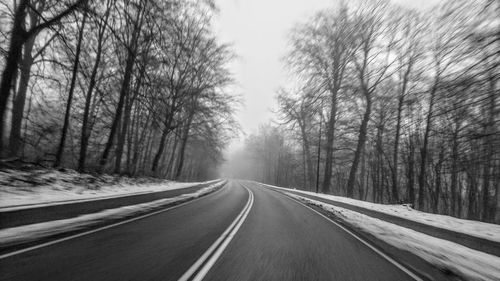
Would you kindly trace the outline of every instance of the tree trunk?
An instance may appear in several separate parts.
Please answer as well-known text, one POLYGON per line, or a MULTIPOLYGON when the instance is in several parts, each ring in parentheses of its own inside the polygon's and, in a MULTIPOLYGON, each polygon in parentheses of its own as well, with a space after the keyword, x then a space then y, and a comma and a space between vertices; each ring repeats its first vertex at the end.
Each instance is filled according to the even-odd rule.
POLYGON ((415 161, 415 146, 411 136, 409 137, 409 142, 408 163, 407 169, 408 173, 408 195, 409 201, 412 205, 414 209, 416 205, 415 188, 415 177, 414 173, 415 161))
POLYGON ((358 191, 360 200, 365 200, 365 180, 366 166, 366 162, 365 158, 366 154, 365 149, 361 155, 361 163, 360 180, 359 187, 358 191))
POLYGON ((135 52, 129 51, 126 64, 125 72, 120 93, 119 101, 117 106, 116 111, 106 145, 99 164, 100 168, 98 168, 102 171, 108 160, 109 155, 111 151, 116 133, 120 122, 122 118, 122 114, 125 101, 127 94, 128 96, 130 80, 132 72, 135 59, 135 52))
MULTIPOLYGON (((489 198, 490 180, 491 180, 490 176, 491 160, 493 151, 486 148, 486 153, 485 158, 486 158, 483 164, 483 178, 482 183, 483 181, 482 192, 482 202, 481 215, 480 219, 483 221, 488 221, 489 219, 489 209, 490 211, 489 204, 489 198)), ((487 139, 486 142, 486 147, 488 147, 493 141, 492 139, 489 143, 487 139)))
POLYGON ((458 185, 458 124, 456 124, 455 131, 453 135, 452 149, 451 162, 452 160, 451 167, 451 188, 450 186, 451 192, 451 215, 460 217, 460 214, 457 214, 457 197, 460 197, 458 185))
POLYGON ((383 136, 384 128, 383 121, 381 118, 377 127, 376 150, 376 190, 376 197, 375 202, 382 203, 383 199, 384 185, 384 177, 385 179, 384 173, 385 167, 384 169, 383 154, 383 136))
POLYGON ((323 193, 328 193, 330 190, 331 179, 332 173, 333 157, 334 141, 334 136, 336 124, 337 107, 338 99, 337 101, 338 88, 335 86, 331 92, 331 107, 329 119, 327 125, 326 135, 327 139, 326 146, 326 152, 325 167, 323 183, 322 188, 323 193))
POLYGON ((304 122, 306 121, 302 121, 302 124, 300 126, 303 143, 304 155, 305 159, 306 173, 306 185, 310 188, 311 188, 314 180, 314 174, 312 160, 309 141, 304 122))
POLYGON ((89 117, 93 92, 96 85, 96 81, 99 67, 102 55, 103 43, 103 39, 108 21, 111 8, 108 6, 105 16, 99 27, 99 31, 97 41, 96 58, 92 70, 90 77, 89 84, 85 97, 85 101, 82 124, 80 142, 80 148, 78 164, 78 172, 85 172, 86 161, 86 157, 88 145, 89 137, 90 139, 91 130, 89 130, 89 117))
POLYGON ((9 154, 12 156, 19 156, 19 151, 22 143, 21 134, 22 123, 24 118, 24 110, 27 92, 29 84, 31 67, 33 63, 32 51, 35 40, 35 36, 31 36, 24 44, 23 57, 20 68, 19 87, 15 97, 13 100, 13 104, 9 142, 9 154))
POLYGON ((463 208, 463 203, 464 201, 462 196, 463 190, 463 186, 459 177, 458 186, 458 192, 459 196, 457 198, 457 216, 458 218, 462 218, 463 208))
POLYGON ((392 175, 392 202, 396 204, 399 200, 399 187, 398 183, 399 171, 398 167, 399 161, 399 150, 401 127, 401 123, 403 107, 408 84, 409 77, 412 70, 413 62, 414 57, 410 57, 406 70, 401 78, 402 78, 401 92, 399 94, 398 101, 397 116, 397 120, 395 138, 393 159, 394 167, 392 175))
POLYGON ((437 89, 438 80, 436 79, 430 93, 429 105, 428 110, 426 121, 426 126, 424 135, 423 146, 420 152, 421 156, 420 163, 420 173, 418 179, 419 186, 418 199, 418 207, 420 210, 424 210, 426 181, 426 168, 428 153, 428 148, 430 133, 432 125, 432 121, 433 109, 435 100, 435 96, 437 89))
POLYGON ((17 72, 18 63, 21 57, 23 44, 31 37, 43 30, 58 22, 79 7, 85 0, 78 1, 72 4, 56 15, 52 18, 45 21, 41 24, 31 27, 29 31, 24 28, 27 12, 29 8, 29 0, 20 0, 20 1, 15 10, 12 29, 10 33, 11 37, 0 84, 0 157, 3 156, 3 146, 5 123, 5 115, 11 90, 14 86, 14 82, 17 72))
POLYGON ((366 107, 362 122, 360 126, 358 140, 356 150, 354 156, 353 162, 351 166, 348 180, 347 185, 347 196, 353 199, 354 191, 354 187, 356 179, 357 171, 359 164, 361 153, 363 153, 366 141, 367 133, 367 128, 371 113, 372 100, 369 92, 365 94, 366 102, 366 107))
POLYGON ((441 191, 441 174, 442 164, 444 160, 444 147, 441 147, 440 150, 438 160, 434 168, 435 176, 435 184, 433 200, 432 205, 432 209, 433 213, 438 214, 439 212, 439 202, 441 191))
POLYGON ((143 171, 143 172, 147 170, 148 159, 150 159, 151 154, 154 141, 153 143, 153 141, 156 137, 155 131, 154 130, 150 130, 147 139, 147 143, 146 148, 144 152, 144 155, 142 159, 142 164, 141 171, 143 171))
POLYGON ((490 86, 488 98, 488 107, 486 110, 487 113, 485 131, 484 129, 485 138, 483 143, 485 154, 485 158, 483 170, 483 189, 482 196, 483 194, 482 203, 483 206, 482 211, 482 217, 481 217, 483 221, 489 221, 494 219, 494 208, 490 207, 490 197, 489 192, 491 184, 491 169, 493 165, 494 144, 495 140, 494 137, 496 134, 495 126, 496 96, 498 94, 496 90, 496 85, 497 81, 490 74, 490 86))
POLYGON ((134 95, 131 97, 127 96, 126 102, 121 133, 118 138, 117 146, 116 150, 115 167, 114 172, 119 174, 121 171, 121 163, 125 142, 127 135, 130 120, 130 116, 132 108, 137 96, 138 96, 145 73, 145 67, 146 63, 145 61, 140 70, 140 74, 135 83, 136 83, 133 91, 134 95))
POLYGON ((134 148, 132 164, 133 168, 132 173, 134 176, 137 172, 137 167, 140 167, 139 163, 140 157, 140 155, 144 149, 144 147, 140 145, 143 144, 145 140, 146 136, 146 134, 148 131, 152 131, 152 128, 148 130, 150 116, 152 115, 152 111, 148 111, 145 122, 142 124, 144 124, 139 138, 139 127, 141 123, 139 121, 137 125, 138 126, 136 134, 134 140, 134 148))
POLYGON ((158 166, 162 155, 165 148, 166 139, 168 135, 171 131, 172 130, 171 126, 173 119, 173 113, 167 110, 166 113, 165 120, 165 124, 160 141, 159 147, 155 155, 152 165, 151 171, 156 175, 158 166))
POLYGON ((136 140, 138 139, 139 127, 138 125, 140 117, 140 111, 137 105, 134 109, 133 117, 131 122, 128 136, 127 141, 126 165, 126 174, 130 176, 131 176, 133 163, 132 160, 133 155, 133 151, 135 144, 136 140))
POLYGON ((18 5, 14 15, 13 24, 9 46, 5 61, 4 69, 2 73, 2 78, 0 84, 0 157, 3 156, 3 145, 6 116, 5 115, 9 98, 13 84, 14 78, 17 72, 18 63, 22 53, 22 46, 27 39, 28 35, 23 26, 25 21, 29 0, 21 0, 18 5))
POLYGON ((398 170, 399 162, 399 147, 400 139, 401 125, 402 113, 404 102, 404 95, 406 84, 406 82, 403 87, 403 93, 399 97, 398 101, 397 116, 396 130, 395 137, 393 157, 393 163, 394 167, 392 171, 392 203, 396 203, 399 201, 398 170))
POLYGON ((193 110, 188 118, 186 126, 183 133, 181 141, 181 145, 179 153, 179 160, 177 168, 174 179, 178 180, 181 174, 184 162, 185 152, 189 135, 190 127, 195 113, 193 110))
POLYGON ((308 179, 307 170, 307 164, 305 152, 305 146, 303 141, 302 144, 302 149, 301 153, 302 159, 302 164, 303 182, 304 190, 310 190, 310 186, 309 184, 310 180, 308 179))
POLYGON ((320 177, 320 172, 321 152, 321 143, 322 133, 322 129, 323 117, 322 110, 321 108, 320 115, 320 121, 319 125, 320 125, 318 138, 317 153, 316 180, 316 193, 318 193, 320 177))
POLYGON ((143 7, 139 7, 137 12, 137 16, 134 23, 134 28, 132 34, 131 40, 127 47, 127 56, 123 79, 121 87, 119 100, 116 111, 106 145, 99 164, 99 170, 102 171, 107 163, 110 152, 113 145, 115 136, 118 129, 118 125, 122 118, 123 109, 126 97, 129 94, 130 82, 132 75, 137 54, 138 38, 139 40, 140 31, 142 27, 142 11, 143 7))
POLYGON ((132 107, 132 100, 128 94, 125 101, 123 117, 120 126, 121 127, 117 135, 117 141, 115 153, 115 162, 114 173, 118 175, 121 171, 121 166, 122 158, 125 142, 127 135, 130 118, 131 111, 132 107))
POLYGON ((179 137, 177 133, 175 134, 174 135, 173 144, 171 149, 172 153, 172 157, 170 158, 168 163, 167 168, 168 173, 167 174, 168 178, 173 178, 174 173, 174 169, 177 158, 175 157, 179 140, 179 137))
POLYGON ((477 170, 476 172, 477 167, 473 166, 471 166, 468 175, 469 190, 468 199, 468 213, 467 217, 472 220, 476 220, 478 219, 477 208, 477 195, 478 190, 477 183, 477 170))
POLYGON ((55 160, 54 167, 60 166, 62 160, 67 132, 69 125, 69 121, 72 103, 76 81, 78 75, 78 71, 81 49, 81 45, 83 38, 84 31, 85 25, 87 18, 87 14, 88 13, 84 12, 81 26, 79 31, 77 44, 75 54, 75 59, 72 71, 72 75, 66 108, 63 126, 62 129, 61 136, 55 160))

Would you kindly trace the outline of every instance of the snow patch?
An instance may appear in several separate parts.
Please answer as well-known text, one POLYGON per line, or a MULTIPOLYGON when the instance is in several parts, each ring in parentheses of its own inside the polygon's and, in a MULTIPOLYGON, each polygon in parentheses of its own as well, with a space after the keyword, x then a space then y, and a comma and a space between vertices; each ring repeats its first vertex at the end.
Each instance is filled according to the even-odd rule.
POLYGON ((316 205, 340 218, 351 225, 365 232, 369 233, 391 245, 412 253, 437 266, 437 267, 447 269, 459 276, 461 276, 467 280, 500 280, 500 257, 474 250, 456 243, 434 237, 406 228, 343 208, 286 192, 286 194, 309 204, 316 205))
POLYGON ((200 182, 191 182, 187 183, 149 178, 136 178, 122 177, 107 175, 96 176, 88 174, 82 174, 72 170, 60 171, 47 169, 26 171, 6 169, 0 170, 0 208, 3 209, 22 206, 37 205, 41 205, 68 201, 93 200, 156 192, 185 188, 204 183, 210 183, 214 181, 200 182))
MULTIPOLYGON (((480 238, 486 239, 500 243, 500 225, 462 219, 457 218, 445 215, 432 214, 415 210, 406 204, 402 205, 392 205, 378 204, 344 197, 317 193, 294 189, 295 192, 299 192, 303 194, 314 196, 337 202, 348 204, 355 206, 360 207, 398 217, 439 228, 451 230, 480 238)), ((285 191, 290 189, 264 184, 265 185, 274 188, 280 189, 285 191)))
POLYGON ((29 242, 62 233, 67 232, 75 231, 108 221, 112 221, 133 216, 143 213, 168 205, 177 204, 200 197, 224 185, 227 181, 222 181, 212 184, 193 193, 185 194, 170 198, 161 199, 149 202, 106 210, 91 214, 82 215, 74 218, 45 222, 3 229, 0 229, 0 247, 29 242))

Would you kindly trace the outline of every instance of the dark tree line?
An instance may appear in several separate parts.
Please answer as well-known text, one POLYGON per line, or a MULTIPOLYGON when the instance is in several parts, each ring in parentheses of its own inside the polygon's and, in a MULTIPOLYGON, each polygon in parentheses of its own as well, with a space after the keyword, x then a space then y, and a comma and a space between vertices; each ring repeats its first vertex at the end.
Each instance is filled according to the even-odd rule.
POLYGON ((500 27, 498 19, 500 12, 500 1, 447 1, 429 10, 421 12, 397 6, 387 1, 368 1, 342 2, 337 7, 319 12, 293 29, 290 36, 290 49, 286 59, 296 83, 278 92, 280 129, 270 125, 248 139, 247 150, 255 152, 260 172, 248 176, 271 183, 321 191, 381 203, 410 203, 419 210, 490 222, 500 222, 500 27))
POLYGON ((212 1, 90 0, 55 1, 47 0, 5 1, 1 2, 0 67, 2 74, 0 89, 0 153, 3 159, 27 161, 60 167, 74 168, 80 171, 109 172, 132 175, 149 175, 174 179, 203 179, 215 176, 215 168, 222 160, 222 151, 234 132, 233 110, 238 103, 237 97, 228 91, 228 86, 234 82, 227 66, 234 56, 230 46, 220 43, 213 32, 212 19, 218 10, 212 1))

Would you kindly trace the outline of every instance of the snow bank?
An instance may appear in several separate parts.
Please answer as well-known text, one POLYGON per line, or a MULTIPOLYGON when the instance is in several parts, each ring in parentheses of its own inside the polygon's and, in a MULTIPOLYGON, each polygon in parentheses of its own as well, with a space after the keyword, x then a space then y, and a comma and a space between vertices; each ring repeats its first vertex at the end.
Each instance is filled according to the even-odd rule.
POLYGON ((406 228, 374 218, 346 209, 321 202, 287 192, 289 196, 296 198, 304 202, 318 206, 342 219, 351 225, 380 239, 396 247, 412 253, 441 268, 449 270, 457 275, 469 280, 500 280, 500 257, 480 252, 446 240, 440 239, 406 228))
MULTIPOLYGON (((476 221, 461 219, 445 215, 432 214, 415 210, 406 205, 392 205, 378 204, 344 197, 311 192, 293 189, 293 191, 308 195, 316 196, 325 199, 348 204, 403 218, 409 220, 436 227, 451 230, 473 236, 486 239, 500 243, 500 225, 487 223, 476 221)), ((289 191, 290 189, 267 185, 267 186, 284 190, 289 191)))
POLYGON ((183 188, 202 183, 202 182, 185 183, 149 178, 137 178, 121 177, 108 175, 96 176, 88 174, 82 174, 72 170, 61 171, 44 169, 26 171, 3 169, 0 172, 0 208, 4 209, 18 206, 31 205, 40 205, 67 201, 109 198, 138 194, 170 190, 183 188))
POLYGON ((222 181, 212 184, 193 193, 185 194, 176 197, 161 199, 149 202, 112 209, 105 210, 97 213, 83 215, 73 218, 46 222, 9 228, 0 230, 0 247, 28 242, 66 232, 75 231, 108 221, 112 221, 133 216, 165 206, 173 204, 177 204, 200 197, 224 185, 227 181, 222 181))

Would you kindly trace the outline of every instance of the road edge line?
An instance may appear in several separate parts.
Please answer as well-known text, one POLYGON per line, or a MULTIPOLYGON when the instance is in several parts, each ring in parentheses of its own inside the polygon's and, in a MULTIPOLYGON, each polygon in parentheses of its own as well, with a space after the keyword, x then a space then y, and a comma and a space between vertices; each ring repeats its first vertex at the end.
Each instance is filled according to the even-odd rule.
POLYGON ((358 235, 353 232, 345 227, 329 218, 323 214, 314 209, 300 201, 292 197, 282 193, 286 197, 294 201, 308 209, 314 212, 330 222, 343 230, 355 238, 376 253, 392 264, 412 278, 417 281, 425 281, 423 279, 406 267, 392 258, 388 255, 366 241, 358 235))

